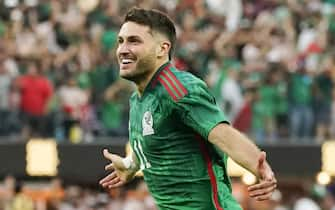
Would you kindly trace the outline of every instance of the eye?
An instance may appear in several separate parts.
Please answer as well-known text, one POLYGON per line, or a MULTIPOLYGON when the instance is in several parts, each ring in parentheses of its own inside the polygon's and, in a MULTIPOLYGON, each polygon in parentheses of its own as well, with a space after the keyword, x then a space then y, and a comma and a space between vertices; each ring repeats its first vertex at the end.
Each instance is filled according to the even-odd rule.
POLYGON ((138 44, 142 42, 139 38, 135 37, 131 37, 128 39, 129 43, 136 44, 138 44))

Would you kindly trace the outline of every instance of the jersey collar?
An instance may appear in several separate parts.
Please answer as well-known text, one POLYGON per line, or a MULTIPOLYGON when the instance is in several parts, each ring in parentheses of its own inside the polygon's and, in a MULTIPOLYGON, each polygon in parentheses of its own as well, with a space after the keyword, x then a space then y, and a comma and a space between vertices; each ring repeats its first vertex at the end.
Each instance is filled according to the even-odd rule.
POLYGON ((158 77, 163 70, 166 69, 167 69, 172 66, 171 62, 169 61, 167 62, 158 68, 158 70, 157 70, 152 78, 146 87, 144 92, 148 89, 153 89, 156 85, 158 81, 158 77))
POLYGON ((137 93, 138 99, 141 100, 146 94, 150 89, 154 89, 157 84, 158 80, 158 78, 161 72, 165 69, 167 69, 171 67, 172 65, 170 61, 169 61, 165 63, 159 67, 157 71, 156 71, 151 79, 145 88, 143 92, 142 96, 138 96, 140 95, 137 93))

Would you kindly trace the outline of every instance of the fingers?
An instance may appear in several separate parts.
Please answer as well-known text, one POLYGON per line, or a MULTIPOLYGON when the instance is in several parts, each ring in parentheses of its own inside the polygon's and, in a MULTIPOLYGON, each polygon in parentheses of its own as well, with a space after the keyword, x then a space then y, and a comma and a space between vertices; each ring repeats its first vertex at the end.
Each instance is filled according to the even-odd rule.
POLYGON ((273 193, 277 186, 277 182, 275 178, 274 178, 270 181, 263 181, 260 183, 248 187, 249 195, 259 201, 262 201, 270 199, 273 193))
POLYGON ((271 198, 272 194, 273 193, 270 193, 266 194, 259 196, 255 198, 257 201, 262 201, 269 200, 271 198))
POLYGON ((112 173, 108 175, 99 182, 100 185, 105 188, 115 188, 123 185, 125 182, 120 179, 117 175, 116 172, 112 172, 112 173))
POLYGON ((252 191, 249 191, 249 195, 252 197, 257 198, 261 196, 268 195, 270 195, 271 197, 272 192, 276 189, 276 185, 273 185, 269 186, 265 188, 260 189, 252 191))
POLYGON ((248 187, 248 191, 251 192, 249 191, 253 191, 265 188, 272 186, 276 186, 277 185, 277 181, 274 179, 270 181, 262 181, 259 183, 248 187))
POLYGON ((106 164, 105 169, 107 171, 116 169, 114 167, 114 165, 115 164, 111 163, 107 165, 106 164))
POLYGON ((116 187, 114 185, 120 182, 120 178, 118 177, 117 177, 113 179, 108 182, 104 183, 102 186, 105 188, 111 188, 116 187))
POLYGON ((125 184, 125 182, 121 180, 120 181, 112 185, 108 186, 108 188, 117 188, 125 184))
POLYGON ((111 173, 99 181, 99 184, 103 186, 104 186, 104 184, 112 180, 117 177, 117 176, 116 172, 113 172, 111 173))

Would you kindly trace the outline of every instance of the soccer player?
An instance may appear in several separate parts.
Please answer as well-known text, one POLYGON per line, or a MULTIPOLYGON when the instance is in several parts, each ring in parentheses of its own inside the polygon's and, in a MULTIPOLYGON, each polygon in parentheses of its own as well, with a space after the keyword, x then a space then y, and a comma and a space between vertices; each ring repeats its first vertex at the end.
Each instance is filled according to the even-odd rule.
POLYGON ((130 99, 130 113, 129 136, 132 153, 125 158, 109 153, 106 149, 102 152, 106 158, 112 162, 104 168, 112 172, 101 180, 100 184, 107 189, 120 186, 132 179, 139 169, 143 170, 144 178, 150 191, 160 209, 187 210, 240 210, 241 208, 232 195, 230 181, 226 171, 227 165, 227 155, 257 176, 258 183, 249 187, 250 196, 260 200, 269 199, 276 186, 276 181, 274 174, 266 160, 265 152, 261 152, 248 138, 229 125, 224 115, 209 92, 204 82, 191 74, 186 72, 178 71, 170 62, 175 45, 176 35, 174 24, 166 15, 158 11, 133 8, 127 14, 118 35, 118 41, 117 56, 120 67, 120 76, 135 83, 138 89, 130 99))

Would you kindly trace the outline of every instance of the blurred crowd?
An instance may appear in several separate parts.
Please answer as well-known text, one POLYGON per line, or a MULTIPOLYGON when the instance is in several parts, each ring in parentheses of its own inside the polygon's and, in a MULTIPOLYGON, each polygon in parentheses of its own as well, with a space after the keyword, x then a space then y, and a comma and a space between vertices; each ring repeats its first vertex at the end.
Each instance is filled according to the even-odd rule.
MULTIPOLYGON (((95 187, 91 187, 73 184, 64 184, 59 178, 54 178, 50 181, 36 182, 22 182, 11 176, 6 176, 0 186, 0 209, 7 210, 104 210, 157 210, 155 203, 148 190, 142 178, 138 177, 124 187, 104 191, 95 187)), ((299 184, 292 184, 287 185, 283 184, 275 192, 270 200, 262 202, 256 201, 248 196, 247 188, 245 184, 233 179, 232 183, 234 196, 240 203, 244 210, 335 210, 335 185, 330 185, 327 187, 307 182, 299 184)))
POLYGON ((153 199, 150 195, 144 182, 141 178, 137 178, 122 188, 113 189, 109 191, 104 191, 91 187, 72 184, 64 186, 63 185, 60 179, 55 178, 50 181, 38 182, 21 182, 10 176, 6 176, 0 188, 0 209, 7 210, 136 210, 157 210, 153 199))
POLYGON ((335 76, 335 0, 75 0, 2 0, 0 4, 0 135, 9 136, 19 133, 25 139, 31 136, 53 137, 60 141, 69 140, 74 143, 82 141, 91 142, 98 136, 126 136, 128 123, 128 98, 134 87, 129 82, 118 79, 118 67, 115 57, 117 34, 125 13, 131 6, 139 6, 145 8, 155 8, 166 12, 176 22, 178 41, 175 55, 172 61, 177 68, 191 72, 206 81, 213 94, 231 122, 235 127, 252 136, 258 144, 287 142, 304 143, 320 143, 335 136, 335 94, 333 82, 335 76))

